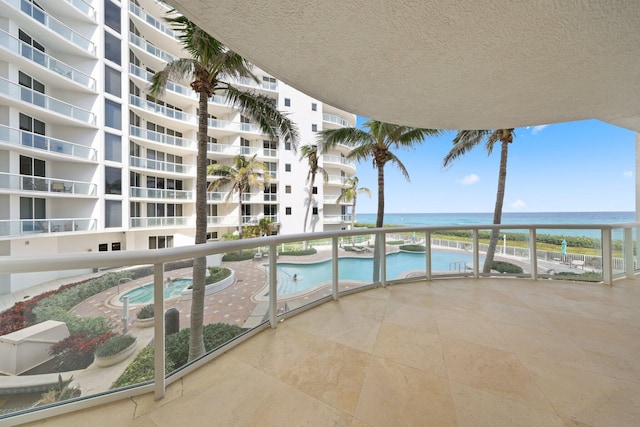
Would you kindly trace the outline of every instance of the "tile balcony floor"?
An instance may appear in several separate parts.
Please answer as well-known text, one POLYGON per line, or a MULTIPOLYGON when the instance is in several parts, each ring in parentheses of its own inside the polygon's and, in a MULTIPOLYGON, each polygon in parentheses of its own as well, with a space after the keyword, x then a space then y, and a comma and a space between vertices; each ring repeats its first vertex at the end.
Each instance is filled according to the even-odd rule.
POLYGON ((32 423, 36 425, 147 426, 208 425, 233 426, 296 426, 300 425, 371 426, 636 426, 640 416, 640 283, 635 280, 616 281, 612 287, 597 284, 503 279, 463 280, 454 279, 396 285, 353 294, 322 305, 279 323, 277 329, 266 330, 168 387, 165 398, 157 402, 148 394, 32 423))

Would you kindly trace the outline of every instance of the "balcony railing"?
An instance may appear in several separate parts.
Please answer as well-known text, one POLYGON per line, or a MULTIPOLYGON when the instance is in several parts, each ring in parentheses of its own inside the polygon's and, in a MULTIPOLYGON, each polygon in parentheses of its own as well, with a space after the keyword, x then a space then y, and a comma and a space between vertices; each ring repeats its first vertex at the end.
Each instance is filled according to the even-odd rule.
POLYGON ((346 177, 341 176, 337 175, 329 175, 327 180, 326 183, 331 184, 343 185, 344 184, 348 178, 346 177))
MULTIPOLYGON (((243 193, 242 197, 243 203, 257 203, 261 204, 266 202, 270 203, 277 202, 277 194, 273 193, 243 193)), ((207 201, 212 202, 221 202, 238 203, 238 197, 237 193, 233 193, 229 196, 229 192, 207 192, 207 201)))
POLYGON ((352 216, 350 215, 324 215, 323 220, 324 223, 327 224, 348 223, 351 222, 352 216))
POLYGON ((136 217, 134 218, 130 218, 130 224, 131 228, 151 228, 155 227, 178 226, 184 226, 191 225, 191 217, 136 217))
POLYGON ((329 114, 323 113, 323 121, 327 122, 334 123, 343 127, 354 127, 354 124, 353 124, 346 120, 338 116, 329 114))
POLYGON ((130 126, 129 131, 131 136, 145 139, 151 141, 177 147, 181 147, 193 150, 197 150, 197 145, 196 141, 168 135, 164 133, 160 133, 135 126, 130 126))
POLYGON ((8 173, 0 172, 0 188, 5 189, 19 191, 33 191, 55 193, 62 193, 87 196, 96 196, 96 184, 88 182, 75 181, 26 175, 8 173))
POLYGON ((138 36, 132 33, 129 33, 129 39, 130 43, 136 46, 150 54, 166 62, 171 62, 178 58, 157 47, 138 36))
POLYGON ((322 158, 325 163, 331 163, 343 165, 355 169, 355 163, 346 158, 340 156, 330 155, 323 155, 322 158))
POLYGON ((91 20, 96 21, 96 12, 94 8, 89 4, 82 0, 66 0, 66 2, 70 4, 90 18, 91 20))
POLYGON ((13 220, 0 220, 0 237, 22 236, 36 234, 44 234, 64 232, 84 232, 96 230, 97 220, 92 218, 62 218, 60 219, 35 219, 13 220))
POLYGON ((93 126, 96 124, 95 115, 90 111, 78 107, 68 103, 46 95, 23 86, 21 86, 6 79, 0 77, 0 94, 14 99, 18 99, 36 106, 47 109, 52 112, 66 116, 89 124, 93 126))
MULTIPOLYGON (((633 278, 637 270, 638 223, 607 225, 584 225, 550 224, 449 226, 439 227, 402 227, 300 234, 217 242, 169 249, 102 254, 86 253, 38 255, 36 263, 32 254, 0 257, 0 276, 44 273, 44 280, 59 276, 58 272, 95 270, 108 267, 111 272, 101 277, 102 291, 98 297, 87 296, 79 308, 85 314, 92 307, 96 317, 104 314, 96 308, 96 301, 105 301, 111 311, 116 307, 124 312, 124 328, 129 325, 129 306, 124 305, 124 296, 148 283, 142 293, 147 295, 147 301, 137 302, 138 306, 152 302, 157 313, 176 306, 177 298, 163 294, 172 277, 192 277, 192 268, 175 266, 176 262, 224 254, 249 257, 261 261, 237 267, 238 263, 222 261, 236 271, 233 283, 238 290, 207 300, 205 326, 221 322, 239 324, 238 335, 223 346, 212 348, 208 354, 168 374, 162 369, 155 369, 151 383, 145 379, 124 389, 109 390, 113 380, 97 373, 91 377, 94 395, 82 396, 83 402, 64 403, 11 417, 14 424, 39 419, 154 391, 156 401, 164 397, 166 387, 268 327, 276 328, 280 321, 316 306, 362 290, 419 280, 429 281, 439 278, 466 278, 479 281, 481 277, 537 280, 544 278, 544 286, 554 286, 554 278, 562 279, 563 293, 572 292, 566 280, 598 281, 609 286, 616 277, 633 278), (522 272, 502 273, 498 272, 482 273, 482 258, 486 255, 487 237, 493 229, 511 238, 496 248, 496 259, 520 266, 522 272), (583 232, 593 235, 588 255, 583 248, 549 249, 548 239, 583 232), (299 256, 281 260, 285 254, 299 252, 299 256), (259 300, 250 302, 245 291, 252 293, 259 300), (412 252, 400 251, 401 245, 407 245, 412 252), (313 255, 304 255, 309 248, 314 248, 313 255), (544 242, 546 250, 539 249, 538 244, 544 242)), ((165 367, 165 316, 155 316, 153 333, 144 335, 154 348, 155 366, 165 367)), ((32 232, 51 232, 54 220, 45 221, 37 227, 37 220, 15 221, 32 232)), ((161 221, 166 218, 133 218, 132 222, 161 221)), ((91 375, 90 369, 77 376, 80 383, 91 375)), ((219 224, 218 217, 209 217, 209 224, 219 224)), ((579 300, 580 286, 576 286, 575 298, 579 300)), ((68 283, 77 283, 79 279, 71 276, 68 283)), ((7 225, 0 221, 0 235, 7 225)), ((189 310, 182 304, 180 310, 189 310)))
POLYGON ((66 25, 39 8, 35 6, 32 2, 24 0, 3 0, 4 2, 21 11, 52 31, 92 55, 96 56, 96 48, 95 44, 66 25))
POLYGON ((95 161, 98 156, 95 149, 66 141, 60 140, 21 130, 0 125, 0 142, 16 146, 28 147, 57 154, 62 154, 82 159, 95 161))
POLYGON ((194 199, 192 191, 184 190, 156 189, 145 188, 137 187, 130 187, 130 196, 133 198, 147 198, 154 199, 173 200, 190 201, 194 199))
POLYGON ((130 104, 148 111, 173 119, 182 121, 191 124, 198 124, 197 116, 180 111, 175 109, 160 105, 152 101, 144 99, 131 94, 129 96, 130 104))
POLYGON ((154 17, 148 14, 141 8, 134 3, 130 1, 129 4, 129 11, 139 18, 163 33, 170 37, 175 38, 175 33, 172 29, 167 26, 162 22, 154 17))
POLYGON ((11 52, 22 56, 64 77, 92 90, 96 90, 96 81, 92 77, 41 51, 25 43, 0 29, 0 45, 11 52))
POLYGON ((148 169, 165 172, 177 173, 182 174, 186 174, 190 173, 192 167, 188 165, 149 159, 132 156, 130 156, 130 166, 135 167, 148 169))

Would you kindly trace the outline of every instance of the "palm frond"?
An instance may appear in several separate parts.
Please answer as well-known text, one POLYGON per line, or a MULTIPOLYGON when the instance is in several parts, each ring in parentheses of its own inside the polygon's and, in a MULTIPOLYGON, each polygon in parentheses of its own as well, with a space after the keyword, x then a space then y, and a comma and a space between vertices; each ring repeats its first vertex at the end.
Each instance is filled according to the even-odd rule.
POLYGON ((389 151, 388 154, 389 161, 397 167, 401 172, 407 181, 410 182, 410 177, 408 172, 405 166, 395 154, 389 151))
POLYGON ((163 96, 168 80, 180 83, 187 82, 191 83, 195 79, 194 70, 195 61, 190 58, 180 58, 165 65, 164 69, 155 73, 152 77, 148 90, 151 95, 155 97, 159 97, 163 96))
POLYGON ((493 132, 492 130, 460 130, 453 139, 453 147, 445 157, 443 161, 443 167, 448 167, 455 160, 459 158, 475 147, 493 132))

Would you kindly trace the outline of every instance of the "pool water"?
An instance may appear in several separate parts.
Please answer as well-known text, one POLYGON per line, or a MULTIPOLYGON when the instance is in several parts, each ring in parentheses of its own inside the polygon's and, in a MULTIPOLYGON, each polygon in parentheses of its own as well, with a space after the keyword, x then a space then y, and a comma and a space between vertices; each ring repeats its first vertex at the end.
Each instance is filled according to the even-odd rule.
MULTIPOLYGON (((285 295, 303 291, 319 284, 332 281, 332 260, 309 264, 278 263, 278 295, 285 295), (294 281, 293 275, 297 275, 294 281)), ((413 270, 425 270, 426 262, 424 253, 399 252, 387 255, 386 268, 386 276, 387 280, 399 279, 404 274, 413 270)), ((338 263, 339 280, 349 280, 365 282, 372 282, 373 258, 339 258, 338 263)), ((465 253, 457 253, 442 251, 432 251, 432 271, 449 271, 453 270, 457 272, 459 268, 464 271, 466 264, 472 265, 472 255, 465 253)))
MULTIPOLYGON (((138 287, 127 292, 121 296, 120 295, 119 301, 123 301, 125 296, 129 296, 129 304, 139 304, 152 303, 154 294, 153 289, 153 283, 149 283, 138 287)), ((188 288, 192 283, 192 279, 188 279, 174 279, 168 284, 164 284, 164 300, 172 298, 180 295, 182 291, 188 288)))

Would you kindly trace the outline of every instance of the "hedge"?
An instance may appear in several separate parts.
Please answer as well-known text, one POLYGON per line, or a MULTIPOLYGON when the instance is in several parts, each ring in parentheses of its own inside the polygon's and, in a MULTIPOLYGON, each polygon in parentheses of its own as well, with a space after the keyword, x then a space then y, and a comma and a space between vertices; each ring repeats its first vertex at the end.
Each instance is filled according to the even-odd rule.
POLYGON ((402 245, 398 248, 401 250, 411 252, 425 252, 426 250, 425 246, 421 245, 418 245, 411 244, 407 245, 402 245))
POLYGON ((523 269, 519 266, 508 262, 498 261, 493 261, 492 269, 501 272, 499 273, 516 274, 523 274, 523 269))

